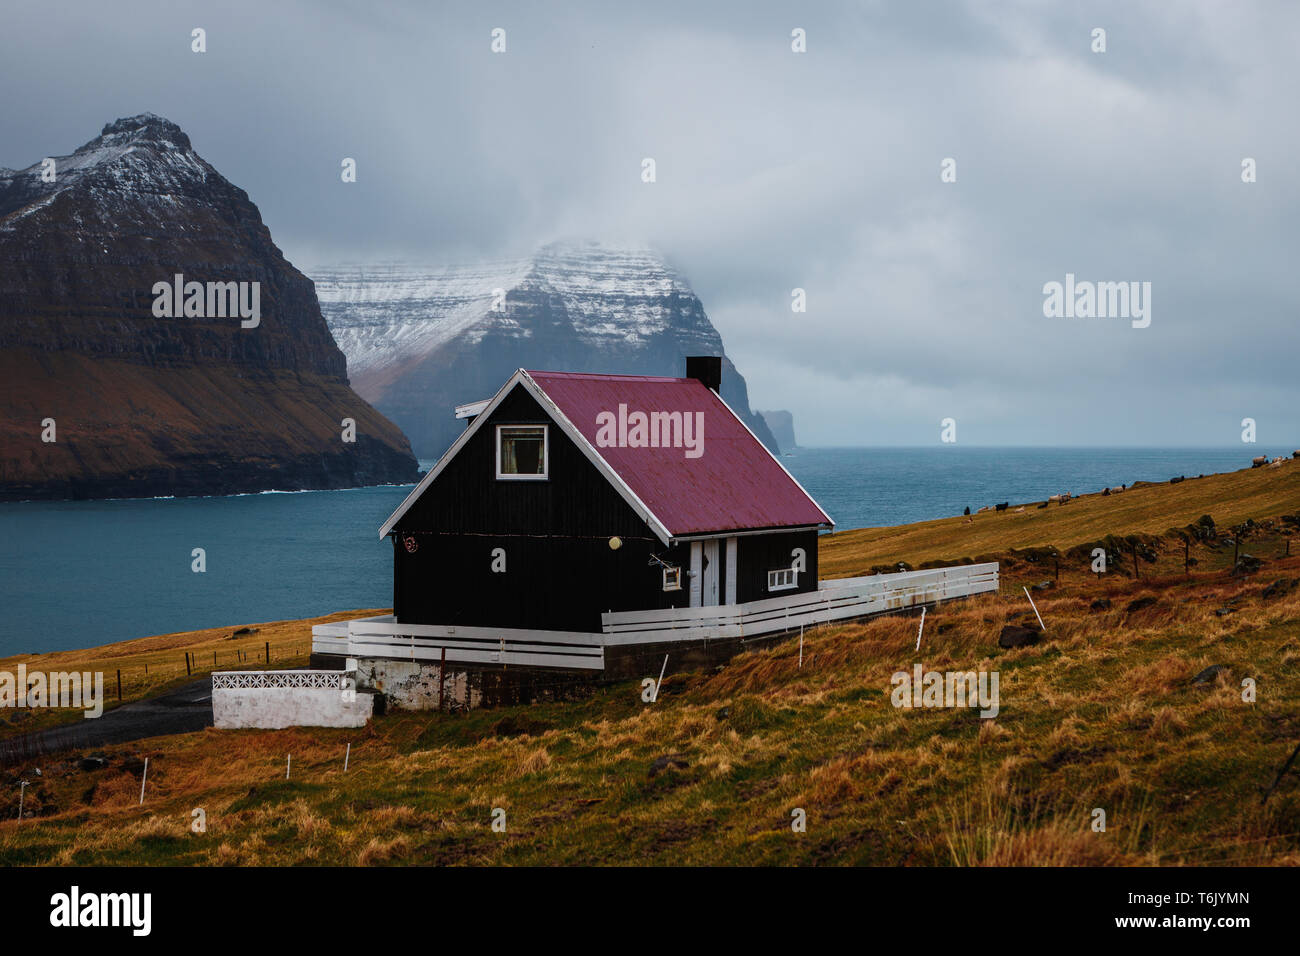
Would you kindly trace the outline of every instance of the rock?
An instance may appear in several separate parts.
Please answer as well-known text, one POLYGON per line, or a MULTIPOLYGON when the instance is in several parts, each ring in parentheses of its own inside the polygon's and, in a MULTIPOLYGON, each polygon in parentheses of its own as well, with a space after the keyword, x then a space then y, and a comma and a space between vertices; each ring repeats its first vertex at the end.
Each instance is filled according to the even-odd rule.
POLYGON ((553 728, 552 725, 540 720, 534 720, 525 715, 515 715, 502 718, 493 725, 492 732, 496 737, 538 736, 553 728))
POLYGON ((79 762, 79 769, 86 772, 102 769, 108 765, 108 761, 101 757, 88 756, 82 758, 79 762))
POLYGON ((1125 613, 1131 613, 1149 608, 1157 604, 1157 598, 1149 595, 1131 601, 1125 608, 1125 613))
POLYGON ((1279 578, 1264 588, 1261 593, 1261 597, 1267 600, 1283 596, 1288 593, 1296 586, 1296 579, 1279 578))
POLYGON ((1197 674, 1191 679, 1191 683, 1195 685, 1202 685, 1214 683, 1219 673, 1227 673, 1228 668, 1222 665, 1213 665, 1206 668, 1197 674))
POLYGON ((687 769, 689 765, 685 758, 685 754, 672 754, 656 758, 651 765, 648 776, 653 777, 670 769, 687 769))
POLYGON ((1254 573, 1258 571, 1262 565, 1261 559, 1249 554, 1241 554, 1238 559, 1232 573, 1241 575, 1254 573))
POLYGON ((1030 627, 1008 624, 1003 627, 998 639, 999 646, 1005 648, 1018 648, 1037 644, 1042 632, 1030 627))
POLYGON ((782 453, 792 452, 798 449, 793 423, 793 414, 787 410, 776 410, 766 411, 754 410, 754 414, 761 417, 770 430, 782 453))
POLYGON ((1002 512, 1006 511, 1009 505, 1009 502, 1004 502, 995 505, 995 510, 998 512, 1002 512))
POLYGON ((730 711, 729 707, 724 706, 724 707, 718 709, 715 713, 715 719, 719 721, 725 720, 729 717, 730 711))
POLYGON ((1223 617, 1234 613, 1234 609, 1230 607, 1222 607, 1215 610, 1215 615, 1219 617, 1223 617))
POLYGON ((1099 598, 1092 601, 1090 605, 1090 610, 1095 612, 1098 611, 1109 610, 1112 606, 1111 600, 1107 598, 1099 598))
POLYGON ((1037 592, 1049 590, 1054 587, 1054 582, 1051 580, 1043 580, 1031 586, 1031 590, 1037 592))
POLYGON ((234 637, 254 634, 259 632, 260 628, 251 627, 245 626, 247 627, 242 627, 234 631, 231 636, 234 637))
POLYGON ((144 768, 144 762, 139 756, 131 756, 124 759, 121 766, 123 771, 130 774, 139 774, 143 772, 144 768))

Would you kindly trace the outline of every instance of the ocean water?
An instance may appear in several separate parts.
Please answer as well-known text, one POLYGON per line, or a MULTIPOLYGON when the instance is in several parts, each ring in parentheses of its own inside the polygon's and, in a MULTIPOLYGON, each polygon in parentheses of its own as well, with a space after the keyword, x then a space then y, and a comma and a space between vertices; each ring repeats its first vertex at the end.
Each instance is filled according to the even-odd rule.
MULTIPOLYGON (((391 544, 378 538, 378 528, 411 488, 392 486, 346 490, 257 494, 225 497, 40 503, 0 503, 0 656, 89 646, 159 633, 320 615, 339 610, 391 604, 391 544), (194 548, 205 550, 206 572, 191 570, 194 548)), ((1114 485, 1245 468, 1255 454, 1290 454, 1290 450, 1238 446, 1224 449, 1001 448, 930 447, 801 449, 783 457, 783 463, 842 529, 903 523, 952 515, 987 504, 1040 500, 1059 492, 1086 493, 1114 485)))

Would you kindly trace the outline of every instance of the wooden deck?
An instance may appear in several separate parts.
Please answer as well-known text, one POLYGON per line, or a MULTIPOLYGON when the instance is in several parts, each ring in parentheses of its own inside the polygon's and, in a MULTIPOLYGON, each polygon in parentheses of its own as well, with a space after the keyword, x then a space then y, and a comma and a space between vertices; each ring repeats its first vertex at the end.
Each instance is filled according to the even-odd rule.
POLYGON ((606 649, 723 639, 743 641, 806 627, 886 613, 998 590, 998 564, 988 563, 818 582, 818 590, 727 606, 604 613, 601 632, 570 632, 442 625, 398 624, 391 615, 313 626, 313 653, 343 657, 493 665, 588 671, 605 671, 606 649))

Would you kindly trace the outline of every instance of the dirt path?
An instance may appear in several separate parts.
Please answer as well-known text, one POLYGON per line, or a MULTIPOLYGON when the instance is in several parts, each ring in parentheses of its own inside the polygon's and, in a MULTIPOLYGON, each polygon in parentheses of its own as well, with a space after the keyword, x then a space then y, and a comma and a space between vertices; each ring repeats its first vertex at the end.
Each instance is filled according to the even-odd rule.
POLYGON ((0 741, 0 765, 7 765, 66 750, 83 750, 156 736, 196 731, 212 725, 211 677, 207 676, 162 695, 124 704, 105 713, 97 719, 82 719, 69 724, 37 731, 0 741))

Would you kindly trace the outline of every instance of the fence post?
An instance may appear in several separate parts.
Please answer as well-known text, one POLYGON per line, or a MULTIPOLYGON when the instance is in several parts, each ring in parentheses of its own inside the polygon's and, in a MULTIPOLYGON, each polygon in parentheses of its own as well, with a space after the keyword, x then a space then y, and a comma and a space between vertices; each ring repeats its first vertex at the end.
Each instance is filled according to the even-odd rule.
POLYGON ((119 668, 117 671, 117 698, 120 702, 122 699, 121 671, 119 668))
POLYGON ((269 641, 265 642, 265 646, 266 662, 269 667, 270 660, 269 641))
POLYGON ((186 662, 186 668, 187 676, 191 676, 191 665, 190 652, 187 651, 185 656, 186 662))
POLYGON ((445 674, 446 646, 441 647, 441 656, 439 666, 439 712, 443 711, 445 700, 445 674))

